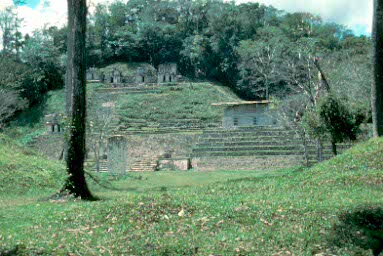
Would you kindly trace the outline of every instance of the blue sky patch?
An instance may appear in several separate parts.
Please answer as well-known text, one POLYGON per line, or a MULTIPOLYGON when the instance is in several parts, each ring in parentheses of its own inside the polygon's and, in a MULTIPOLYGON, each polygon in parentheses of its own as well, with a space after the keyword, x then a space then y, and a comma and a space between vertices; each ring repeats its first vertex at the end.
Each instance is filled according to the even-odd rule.
POLYGON ((367 36, 371 36, 371 33, 369 31, 369 26, 364 24, 356 24, 358 25, 351 26, 351 28, 356 36, 360 36, 362 35, 367 36))
POLYGON ((22 6, 23 5, 33 8, 33 9, 37 7, 40 2, 40 0, 13 0, 14 4, 18 6, 22 6))

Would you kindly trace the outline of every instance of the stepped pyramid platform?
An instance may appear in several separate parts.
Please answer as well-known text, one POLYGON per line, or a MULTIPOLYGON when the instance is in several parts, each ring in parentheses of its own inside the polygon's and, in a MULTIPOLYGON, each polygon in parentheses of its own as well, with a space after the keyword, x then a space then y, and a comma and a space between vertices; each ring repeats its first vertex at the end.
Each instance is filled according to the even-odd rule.
MULTIPOLYGON (((258 169, 260 170, 285 168, 304 164, 304 149, 301 141, 298 135, 292 130, 288 130, 282 127, 268 126, 254 126, 252 127, 243 127, 231 130, 215 129, 209 129, 205 130, 192 150, 191 157, 193 160, 193 166, 197 170, 251 170, 258 169)), ((309 162, 313 163, 317 161, 315 144, 311 141, 307 147, 309 155, 309 162)), ((325 159, 332 158, 331 144, 327 142, 323 146, 323 154, 325 159)), ((339 154, 351 145, 345 144, 341 144, 337 146, 339 154)))

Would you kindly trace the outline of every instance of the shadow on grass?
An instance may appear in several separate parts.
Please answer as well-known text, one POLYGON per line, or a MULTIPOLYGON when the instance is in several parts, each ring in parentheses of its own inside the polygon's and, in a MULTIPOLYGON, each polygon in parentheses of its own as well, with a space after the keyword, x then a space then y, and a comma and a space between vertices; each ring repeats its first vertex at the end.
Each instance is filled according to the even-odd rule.
POLYGON ((383 208, 376 205, 367 205, 358 207, 351 211, 341 213, 339 216, 339 221, 333 225, 329 238, 329 241, 333 244, 339 247, 344 247, 352 244, 366 250, 372 250, 374 256, 378 256, 383 250, 383 208))
POLYGON ((43 251, 31 249, 28 249, 24 246, 26 245, 16 245, 13 249, 0 248, 0 256, 16 256, 21 255, 19 256, 28 255, 42 255, 46 252, 43 251))
POLYGON ((8 250, 4 249, 0 249, 0 255, 3 256, 9 256, 18 255, 22 255, 20 250, 19 250, 17 246, 15 248, 8 250))

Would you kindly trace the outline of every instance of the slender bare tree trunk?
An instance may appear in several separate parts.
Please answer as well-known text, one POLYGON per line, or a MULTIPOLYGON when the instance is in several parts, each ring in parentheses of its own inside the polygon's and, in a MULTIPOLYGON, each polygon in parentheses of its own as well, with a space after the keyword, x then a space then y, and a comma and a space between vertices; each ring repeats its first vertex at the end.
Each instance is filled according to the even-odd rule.
POLYGON ((322 162, 324 160, 323 153, 323 147, 322 140, 319 138, 316 139, 317 156, 318 162, 322 162))
POLYGON ((373 60, 374 80, 372 86, 372 109, 373 127, 373 131, 374 137, 378 137, 383 136, 383 98, 382 100, 383 94, 383 0, 374 0, 373 32, 372 34, 373 38, 373 43, 374 47, 373 54, 373 60))
POLYGON ((84 163, 86 151, 85 146, 85 137, 86 99, 86 81, 85 76, 86 72, 85 51, 86 15, 86 0, 68 0, 68 55, 66 81, 66 109, 69 122, 67 133, 66 152, 65 157, 68 176, 63 189, 77 197, 88 200, 93 199, 85 179, 84 170, 84 163))
POLYGON ((309 167, 309 159, 308 146, 308 142, 306 136, 306 132, 304 129, 303 131, 300 135, 302 140, 302 142, 304 153, 304 159, 306 167, 309 167))

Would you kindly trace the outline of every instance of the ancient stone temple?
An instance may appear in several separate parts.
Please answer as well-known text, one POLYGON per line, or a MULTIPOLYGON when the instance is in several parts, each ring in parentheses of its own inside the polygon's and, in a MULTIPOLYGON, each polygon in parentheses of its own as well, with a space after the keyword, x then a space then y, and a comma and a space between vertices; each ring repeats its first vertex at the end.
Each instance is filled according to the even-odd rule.
POLYGON ((156 72, 155 68, 149 65, 148 66, 144 66, 140 67, 137 68, 136 73, 135 81, 137 84, 146 83, 155 83, 156 81, 156 72))
POLYGON ((225 106, 224 113, 222 124, 223 129, 232 129, 237 127, 256 126, 266 126, 274 124, 274 120, 269 110, 269 101, 263 100, 265 101, 251 101, 235 102, 231 102, 213 103, 212 106, 225 106))
POLYGON ((119 70, 115 69, 113 71, 108 74, 105 74, 105 82, 112 83, 120 83, 122 82, 122 78, 121 73, 119 70))
POLYGON ((157 72, 158 79, 157 83, 166 83, 177 82, 177 64, 175 63, 167 63, 165 64, 160 64, 158 67, 158 74, 157 72))
POLYGON ((96 68, 92 67, 93 68, 89 68, 86 72, 86 79, 89 81, 99 80, 98 81, 102 80, 102 78, 100 74, 96 68))
POLYGON ((62 120, 62 116, 57 114, 48 114, 50 115, 45 115, 46 125, 47 130, 45 130, 49 133, 60 133, 64 131, 62 125, 61 126, 62 120))
POLYGON ((90 68, 87 70, 86 77, 88 81, 100 81, 104 83, 112 84, 115 86, 125 86, 128 84, 141 84, 164 83, 175 83, 181 81, 182 83, 182 76, 178 74, 177 65, 176 63, 172 63, 160 64, 156 70, 152 65, 145 63, 117 63, 104 68, 90 68))

